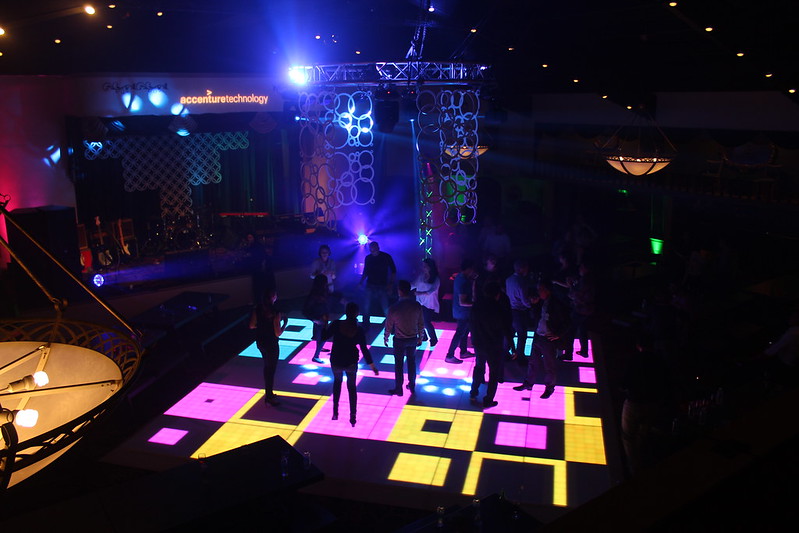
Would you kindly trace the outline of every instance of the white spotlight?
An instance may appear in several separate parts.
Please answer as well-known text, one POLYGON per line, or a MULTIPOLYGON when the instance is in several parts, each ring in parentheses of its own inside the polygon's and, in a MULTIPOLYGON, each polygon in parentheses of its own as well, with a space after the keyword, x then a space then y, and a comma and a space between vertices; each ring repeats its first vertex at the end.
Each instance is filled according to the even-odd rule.
POLYGON ((291 82, 297 85, 305 85, 308 81, 308 76, 307 67, 291 67, 288 72, 288 75, 291 82))

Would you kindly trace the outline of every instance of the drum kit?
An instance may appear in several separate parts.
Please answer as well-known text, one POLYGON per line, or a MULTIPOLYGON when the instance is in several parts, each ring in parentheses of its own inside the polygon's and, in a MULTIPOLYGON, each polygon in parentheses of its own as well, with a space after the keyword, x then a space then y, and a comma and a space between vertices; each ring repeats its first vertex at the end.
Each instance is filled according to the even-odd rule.
POLYGON ((213 233, 206 231, 200 212, 188 215, 165 214, 147 222, 147 239, 141 250, 143 255, 157 255, 161 253, 206 248, 212 244, 213 233))

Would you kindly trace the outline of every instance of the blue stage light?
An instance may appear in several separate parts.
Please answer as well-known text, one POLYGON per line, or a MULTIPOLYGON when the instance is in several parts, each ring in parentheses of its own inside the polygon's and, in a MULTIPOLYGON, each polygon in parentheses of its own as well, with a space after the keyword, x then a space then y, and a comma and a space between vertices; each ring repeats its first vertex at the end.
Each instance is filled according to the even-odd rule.
POLYGON ((358 243, 363 246, 367 244, 369 241, 368 237, 364 234, 359 234, 357 238, 358 243))
POLYGON ((190 135, 190 131, 184 128, 178 128, 175 133, 180 136, 181 136, 185 137, 190 135))
POLYGON ((308 67, 297 67, 291 67, 288 72, 289 80, 293 83, 297 85, 305 85, 308 81, 308 67))
POLYGON ((183 112, 185 108, 183 104, 177 103, 175 103, 171 106, 170 111, 172 115, 178 116, 182 115, 183 112))
POLYGON ((148 92, 148 98, 151 104, 159 108, 167 104, 168 99, 166 94, 163 90, 159 89, 153 89, 148 92))
POLYGON ((140 96, 129 93, 124 93, 121 98, 122 98, 122 102, 125 108, 129 110, 130 112, 135 113, 139 112, 142 108, 142 100, 140 96))
POLYGON ((93 284, 97 287, 101 287, 104 283, 104 277, 100 274, 96 274, 92 279, 93 284))

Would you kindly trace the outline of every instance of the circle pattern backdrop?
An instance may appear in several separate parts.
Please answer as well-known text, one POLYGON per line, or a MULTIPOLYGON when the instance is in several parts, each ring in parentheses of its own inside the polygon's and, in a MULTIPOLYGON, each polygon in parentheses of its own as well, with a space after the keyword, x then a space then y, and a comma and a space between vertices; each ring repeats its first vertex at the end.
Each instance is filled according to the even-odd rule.
POLYGON ((187 137, 173 136, 148 137, 134 136, 99 142, 84 141, 84 156, 87 160, 121 158, 125 190, 129 192, 159 189, 162 217, 192 215, 191 186, 195 186, 221 182, 222 178, 220 158, 220 151, 226 150, 245 149, 249 147, 248 131, 193 134, 187 137))
POLYGON ((418 127, 416 146, 421 169, 437 167, 438 180, 434 180, 428 173, 423 172, 421 178, 422 212, 420 216, 421 230, 434 229, 444 225, 471 224, 476 222, 477 208, 477 174, 479 169, 478 152, 479 137, 478 133, 480 104, 479 89, 441 90, 426 89, 417 93, 418 127), (437 204, 443 209, 431 209, 437 204))
POLYGON ((349 205, 366 205, 375 203, 374 170, 374 137, 373 96, 370 91, 357 90, 351 93, 324 91, 313 93, 304 92, 299 95, 300 127, 301 187, 303 209, 306 211, 305 224, 335 229, 337 223, 336 208, 349 205))

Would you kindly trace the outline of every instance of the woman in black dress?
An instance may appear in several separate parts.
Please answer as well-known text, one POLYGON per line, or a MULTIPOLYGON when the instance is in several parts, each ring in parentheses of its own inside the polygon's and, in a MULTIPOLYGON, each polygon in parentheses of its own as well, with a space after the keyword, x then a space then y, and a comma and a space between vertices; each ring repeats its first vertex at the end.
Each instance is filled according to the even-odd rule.
POLYGON ((334 378, 333 392, 333 420, 338 420, 338 410, 343 376, 346 372, 350 407, 350 421, 353 427, 356 423, 356 408, 357 404, 356 377, 359 359, 358 352, 359 346, 364 358, 375 374, 379 374, 367 346, 364 332, 357 320, 359 310, 356 303, 351 302, 346 305, 345 319, 333 321, 323 334, 323 339, 333 338, 330 360, 334 378))
POLYGON ((256 344, 262 356, 264 363, 263 375, 264 373, 265 394, 264 399, 266 404, 276 406, 280 404, 278 397, 273 393, 274 380, 279 354, 279 337, 285 329, 287 324, 287 318, 275 308, 275 304, 277 297, 275 289, 271 288, 266 290, 263 302, 256 305, 251 315, 249 329, 256 329, 256 344))

